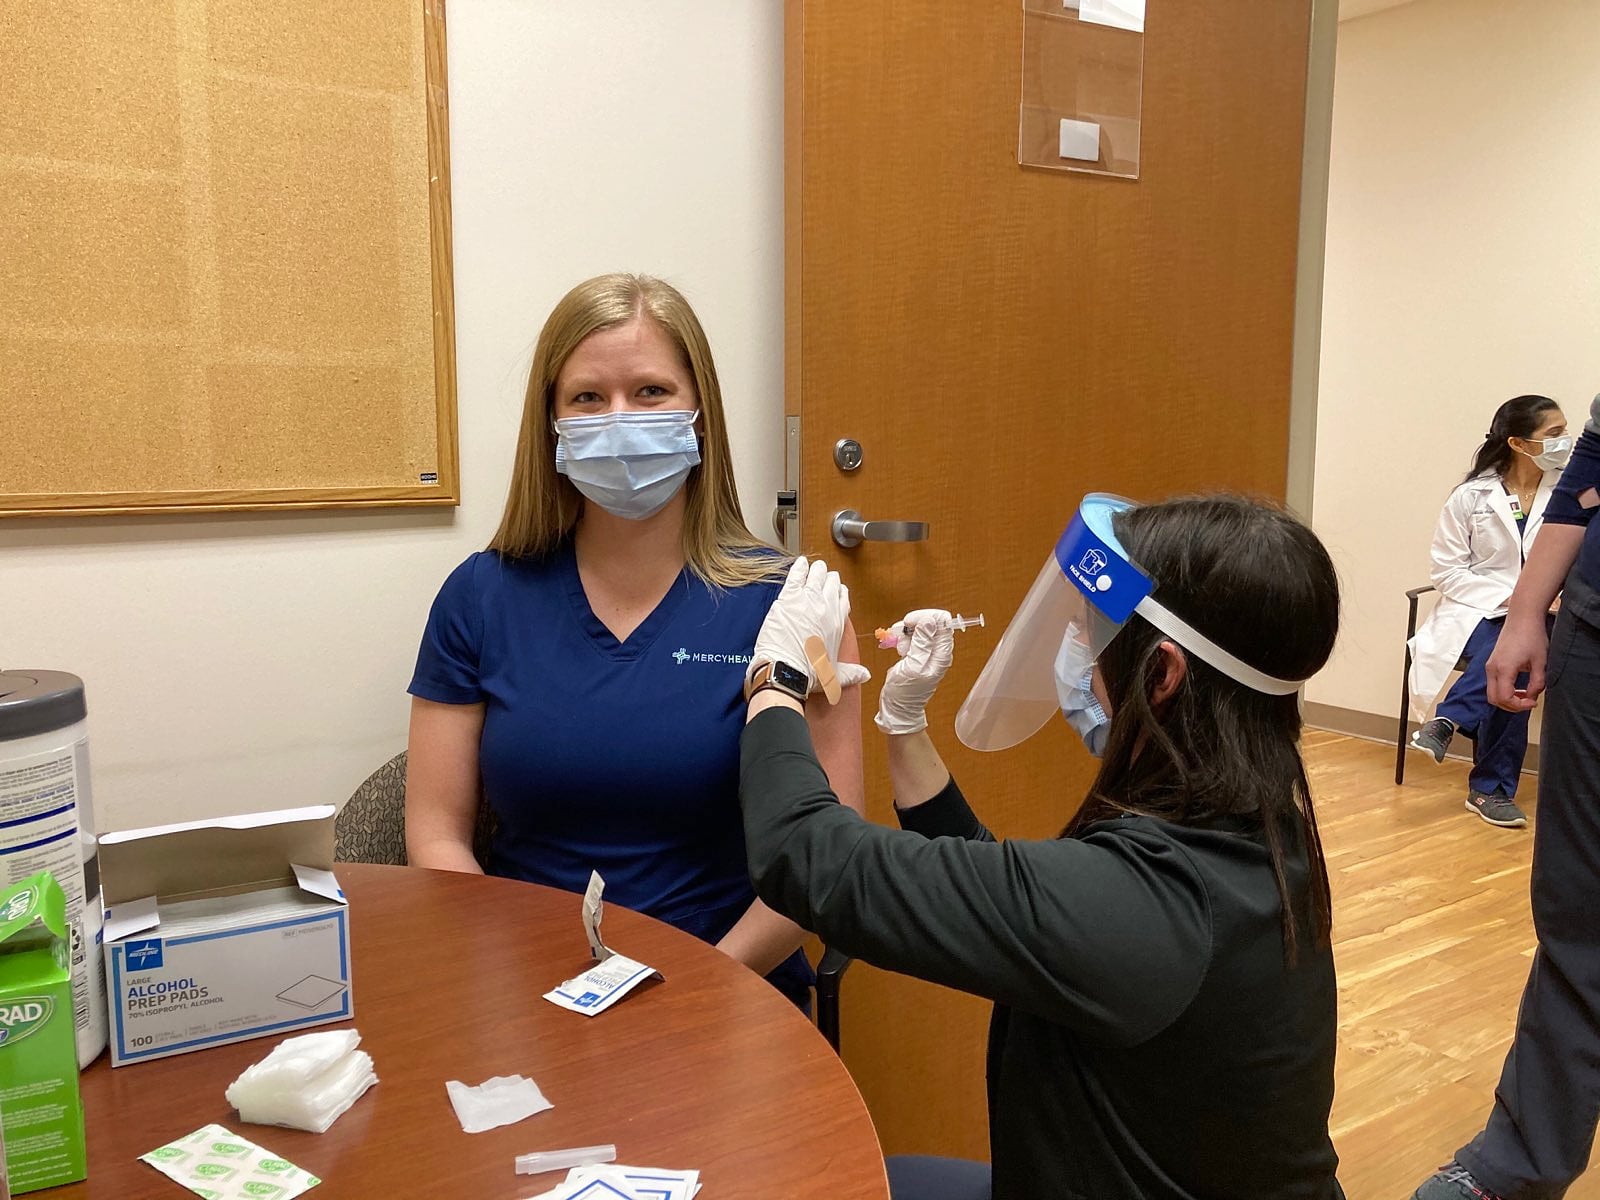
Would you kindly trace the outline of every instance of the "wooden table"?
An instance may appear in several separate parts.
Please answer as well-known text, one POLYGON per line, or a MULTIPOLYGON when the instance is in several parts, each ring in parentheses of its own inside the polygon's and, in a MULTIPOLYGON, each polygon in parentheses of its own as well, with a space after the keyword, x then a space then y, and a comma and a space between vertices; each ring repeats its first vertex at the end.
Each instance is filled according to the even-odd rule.
POLYGON ((220 1124, 323 1178, 310 1197, 422 1197, 518 1200, 557 1185, 563 1175, 516 1176, 513 1159, 532 1150, 615 1143, 621 1163, 700 1170, 704 1200, 887 1198, 882 1155, 864 1103, 840 1061, 802 1015, 764 980, 692 936, 614 905, 607 907, 602 934, 613 948, 663 971, 665 982, 647 983, 595 1018, 556 1008, 541 995, 590 964, 577 895, 505 880, 407 868, 345 864, 336 869, 350 901, 355 1021, 381 1081, 324 1135, 242 1123, 223 1097, 226 1086, 277 1042, 266 1038, 111 1070, 105 1056, 82 1075, 90 1159, 88 1181, 36 1195, 52 1198, 178 1199, 189 1193, 136 1158, 208 1123, 220 1124), (461 1131, 443 1085, 450 1078, 474 1085, 508 1073, 532 1077, 555 1107, 522 1122, 471 1136, 461 1131))

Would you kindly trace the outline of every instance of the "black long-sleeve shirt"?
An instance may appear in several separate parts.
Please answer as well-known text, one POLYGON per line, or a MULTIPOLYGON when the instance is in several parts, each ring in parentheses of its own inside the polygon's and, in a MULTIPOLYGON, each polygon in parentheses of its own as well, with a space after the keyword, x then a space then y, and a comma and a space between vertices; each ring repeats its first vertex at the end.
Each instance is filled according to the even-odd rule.
MULTIPOLYGON (((1297 967, 1285 966, 1278 895, 1265 845, 1244 820, 1201 828, 1136 817, 1104 822, 1071 839, 994 842, 952 782, 934 799, 900 814, 904 832, 877 826, 838 805, 815 758, 804 719, 790 711, 772 710, 751 721, 742 737, 741 792, 750 865, 757 892, 766 903, 852 957, 996 1000, 987 1051, 994 1199, 1057 1197, 1079 1200, 1324 1200, 1339 1196, 1327 1123, 1333 1091, 1335 984, 1331 952, 1303 933, 1297 967)), ((1304 863, 1291 870, 1291 887, 1303 883, 1304 863)))

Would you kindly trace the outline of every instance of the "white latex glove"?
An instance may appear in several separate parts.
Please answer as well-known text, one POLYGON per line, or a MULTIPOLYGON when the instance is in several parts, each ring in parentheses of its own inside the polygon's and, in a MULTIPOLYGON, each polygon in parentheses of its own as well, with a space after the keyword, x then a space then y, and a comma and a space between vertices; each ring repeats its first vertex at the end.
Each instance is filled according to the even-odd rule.
POLYGON ((902 635, 898 647, 903 657, 887 673, 880 695, 879 709, 874 722, 885 734, 913 734, 927 729, 925 708, 952 662, 954 638, 951 625, 952 614, 945 610, 925 609, 912 611, 897 625, 896 632, 911 628, 909 637, 902 635))
POLYGON ((866 667, 838 662, 839 647, 849 615, 849 590, 823 560, 809 561, 803 555, 795 560, 779 594, 767 615, 758 634, 746 676, 747 682, 759 664, 780 661, 806 673, 809 691, 819 686, 805 649, 805 641, 812 636, 820 638, 834 661, 840 686, 859 685, 872 677, 866 667))

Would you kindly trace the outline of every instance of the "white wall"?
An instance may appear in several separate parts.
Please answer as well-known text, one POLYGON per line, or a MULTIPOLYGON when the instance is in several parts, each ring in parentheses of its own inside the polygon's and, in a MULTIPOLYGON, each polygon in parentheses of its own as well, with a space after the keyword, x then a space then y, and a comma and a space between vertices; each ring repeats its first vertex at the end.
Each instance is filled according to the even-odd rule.
POLYGON ((1403 591, 1427 582, 1429 540, 1443 498, 1464 473, 1498 403, 1521 392, 1557 397, 1570 418, 1581 418, 1600 383, 1600 223, 1593 219, 1600 182, 1600 8, 1589 0, 1421 0, 1339 25, 1312 520, 1340 564, 1348 610, 1335 661, 1307 690, 1307 700, 1381 715, 1396 712, 1405 616, 1403 591))
POLYGON ((780 0, 476 0, 450 6, 448 36, 461 459, 464 501, 454 512, 18 520, 0 524, 0 666, 71 670, 86 679, 98 821, 101 830, 229 812, 344 799, 373 767, 404 746, 410 672, 427 607, 447 571, 491 536, 503 502, 531 348, 543 317, 569 285, 599 272, 628 268, 662 275, 685 290, 709 332, 722 378, 741 493, 752 528, 764 536, 782 469, 782 10, 780 0))

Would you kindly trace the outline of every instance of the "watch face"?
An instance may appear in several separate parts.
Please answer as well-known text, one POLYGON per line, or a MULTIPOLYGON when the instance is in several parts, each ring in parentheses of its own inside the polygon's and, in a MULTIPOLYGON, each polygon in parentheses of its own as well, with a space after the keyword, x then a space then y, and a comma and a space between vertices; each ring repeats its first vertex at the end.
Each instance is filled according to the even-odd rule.
POLYGON ((809 678, 805 673, 780 661, 773 663, 772 679, 775 684, 798 698, 805 697, 809 689, 809 678))

